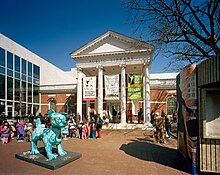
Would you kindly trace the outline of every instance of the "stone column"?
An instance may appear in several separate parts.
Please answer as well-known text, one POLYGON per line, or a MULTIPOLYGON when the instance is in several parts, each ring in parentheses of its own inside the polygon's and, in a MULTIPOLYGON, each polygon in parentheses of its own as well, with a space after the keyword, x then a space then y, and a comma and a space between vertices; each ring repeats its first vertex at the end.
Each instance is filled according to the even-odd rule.
POLYGON ((143 102, 144 117, 144 121, 148 123, 150 122, 150 81, 149 66, 150 65, 146 64, 144 66, 144 72, 143 87, 143 95, 144 93, 143 97, 144 103, 143 102))
POLYGON ((82 119, 82 70, 81 68, 77 68, 77 117, 80 116, 79 120, 81 121, 82 119))
POLYGON ((125 71, 126 65, 122 64, 124 65, 120 65, 121 69, 121 123, 124 123, 122 124, 126 123, 126 75, 125 71))
POLYGON ((89 122, 90 120, 90 101, 86 101, 86 117, 88 117, 89 122))
POLYGON ((100 114, 100 117, 103 118, 103 66, 98 66, 98 114, 100 114))

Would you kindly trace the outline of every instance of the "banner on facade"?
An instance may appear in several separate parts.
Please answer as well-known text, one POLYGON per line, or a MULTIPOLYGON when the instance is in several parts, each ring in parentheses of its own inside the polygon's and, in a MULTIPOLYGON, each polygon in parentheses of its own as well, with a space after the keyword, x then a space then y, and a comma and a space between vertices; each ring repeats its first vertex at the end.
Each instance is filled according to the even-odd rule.
POLYGON ((143 75, 141 74, 128 74, 128 99, 142 99, 143 97, 143 75))
POLYGON ((105 75, 105 100, 119 100, 119 76, 118 74, 116 75, 105 75))
POLYGON ((89 101, 91 100, 95 100, 96 98, 96 76, 92 77, 84 77, 83 80, 83 100, 89 101))

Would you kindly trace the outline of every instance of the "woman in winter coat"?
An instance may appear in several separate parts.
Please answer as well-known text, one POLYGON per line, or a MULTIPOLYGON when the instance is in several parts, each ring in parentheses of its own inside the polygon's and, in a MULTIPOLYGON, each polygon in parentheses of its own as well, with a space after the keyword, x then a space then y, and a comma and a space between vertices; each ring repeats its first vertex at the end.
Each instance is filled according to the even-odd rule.
POLYGON ((26 133, 24 129, 25 126, 23 121, 21 121, 17 123, 17 133, 18 139, 19 141, 24 140, 24 137, 26 137, 26 133))
POLYGON ((6 122, 8 121, 4 122, 1 130, 2 138, 2 144, 7 144, 9 141, 11 132, 10 127, 8 122, 6 122))

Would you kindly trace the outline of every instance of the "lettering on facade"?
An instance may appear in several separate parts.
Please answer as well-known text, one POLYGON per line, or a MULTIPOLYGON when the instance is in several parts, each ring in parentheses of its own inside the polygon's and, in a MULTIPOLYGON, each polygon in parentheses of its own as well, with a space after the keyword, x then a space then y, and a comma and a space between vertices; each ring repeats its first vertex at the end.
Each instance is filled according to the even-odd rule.
POLYGON ((99 63, 108 61, 113 62, 123 61, 127 61, 136 60, 132 57, 121 57, 119 58, 112 58, 108 59, 110 58, 105 58, 93 60, 89 60, 90 63, 99 63))

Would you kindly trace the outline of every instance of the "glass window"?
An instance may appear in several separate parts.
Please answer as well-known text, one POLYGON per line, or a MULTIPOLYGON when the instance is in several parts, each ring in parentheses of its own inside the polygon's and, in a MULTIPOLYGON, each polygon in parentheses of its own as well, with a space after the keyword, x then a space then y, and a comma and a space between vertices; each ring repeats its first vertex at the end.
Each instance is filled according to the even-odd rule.
POLYGON ((20 80, 15 79, 15 99, 16 101, 20 101, 20 80))
POLYGON ((26 81, 26 75, 22 74, 22 80, 25 81, 26 81))
POLYGON ((13 71, 9 69, 7 69, 7 75, 11 76, 12 78, 13 76, 13 71))
POLYGON ((5 99, 5 76, 0 74, 0 97, 1 99, 5 99))
POLYGON ((39 79, 33 79, 33 83, 39 85, 40 84, 39 79))
POLYGON ((13 69, 13 54, 9 52, 7 52, 7 68, 13 69))
POLYGON ((28 104, 28 114, 31 114, 32 105, 30 104, 28 104))
POLYGON ((73 99, 69 99, 67 103, 67 113, 70 114, 74 114, 75 110, 74 109, 74 100, 73 99))
POLYGON ((32 84, 28 83, 28 102, 32 102, 32 84))
POLYGON ((28 82, 31 83, 32 83, 32 78, 30 77, 28 77, 28 82))
POLYGON ((36 65, 34 65, 34 78, 40 79, 40 67, 39 67, 36 65))
POLYGON ((39 105, 33 105, 33 115, 37 116, 37 115, 39 112, 39 105))
POLYGON ((13 78, 9 77, 7 77, 7 99, 9 100, 13 100, 13 78))
POLYGON ((5 50, 1 48, 0 49, 0 65, 5 66, 5 50))
POLYGON ((5 74, 5 68, 1 67, 0 68, 0 72, 1 74, 5 74))
POLYGON ((26 102, 26 82, 22 81, 21 94, 21 101, 26 102))
POLYGON ((31 76, 32 76, 32 63, 28 62, 28 75, 31 76))
POLYGON ((20 113, 20 103, 15 103, 14 112, 15 110, 15 116, 16 114, 19 115, 20 113))
POLYGON ((2 114, 2 112, 5 112, 5 102, 4 101, 0 101, 0 114, 2 114))
POLYGON ((26 104, 23 103, 21 107, 21 115, 24 116, 26 112, 26 104))
POLYGON ((22 59, 22 73, 25 74, 26 74, 26 60, 22 59))
POLYGON ((33 99, 34 103, 39 103, 39 86, 35 85, 32 87, 34 88, 33 91, 33 99))
POLYGON ((170 115, 174 114, 176 111, 176 100, 177 102, 176 98, 172 97, 168 99, 167 102, 167 114, 170 115))
POLYGON ((19 79, 20 79, 20 73, 15 72, 15 77, 19 79))
POLYGON ((53 99, 51 99, 49 105, 49 109, 54 109, 52 110, 56 111, 56 101, 53 99))
POLYGON ((20 72, 20 57, 19 57, 15 55, 15 70, 18 72, 20 72))

